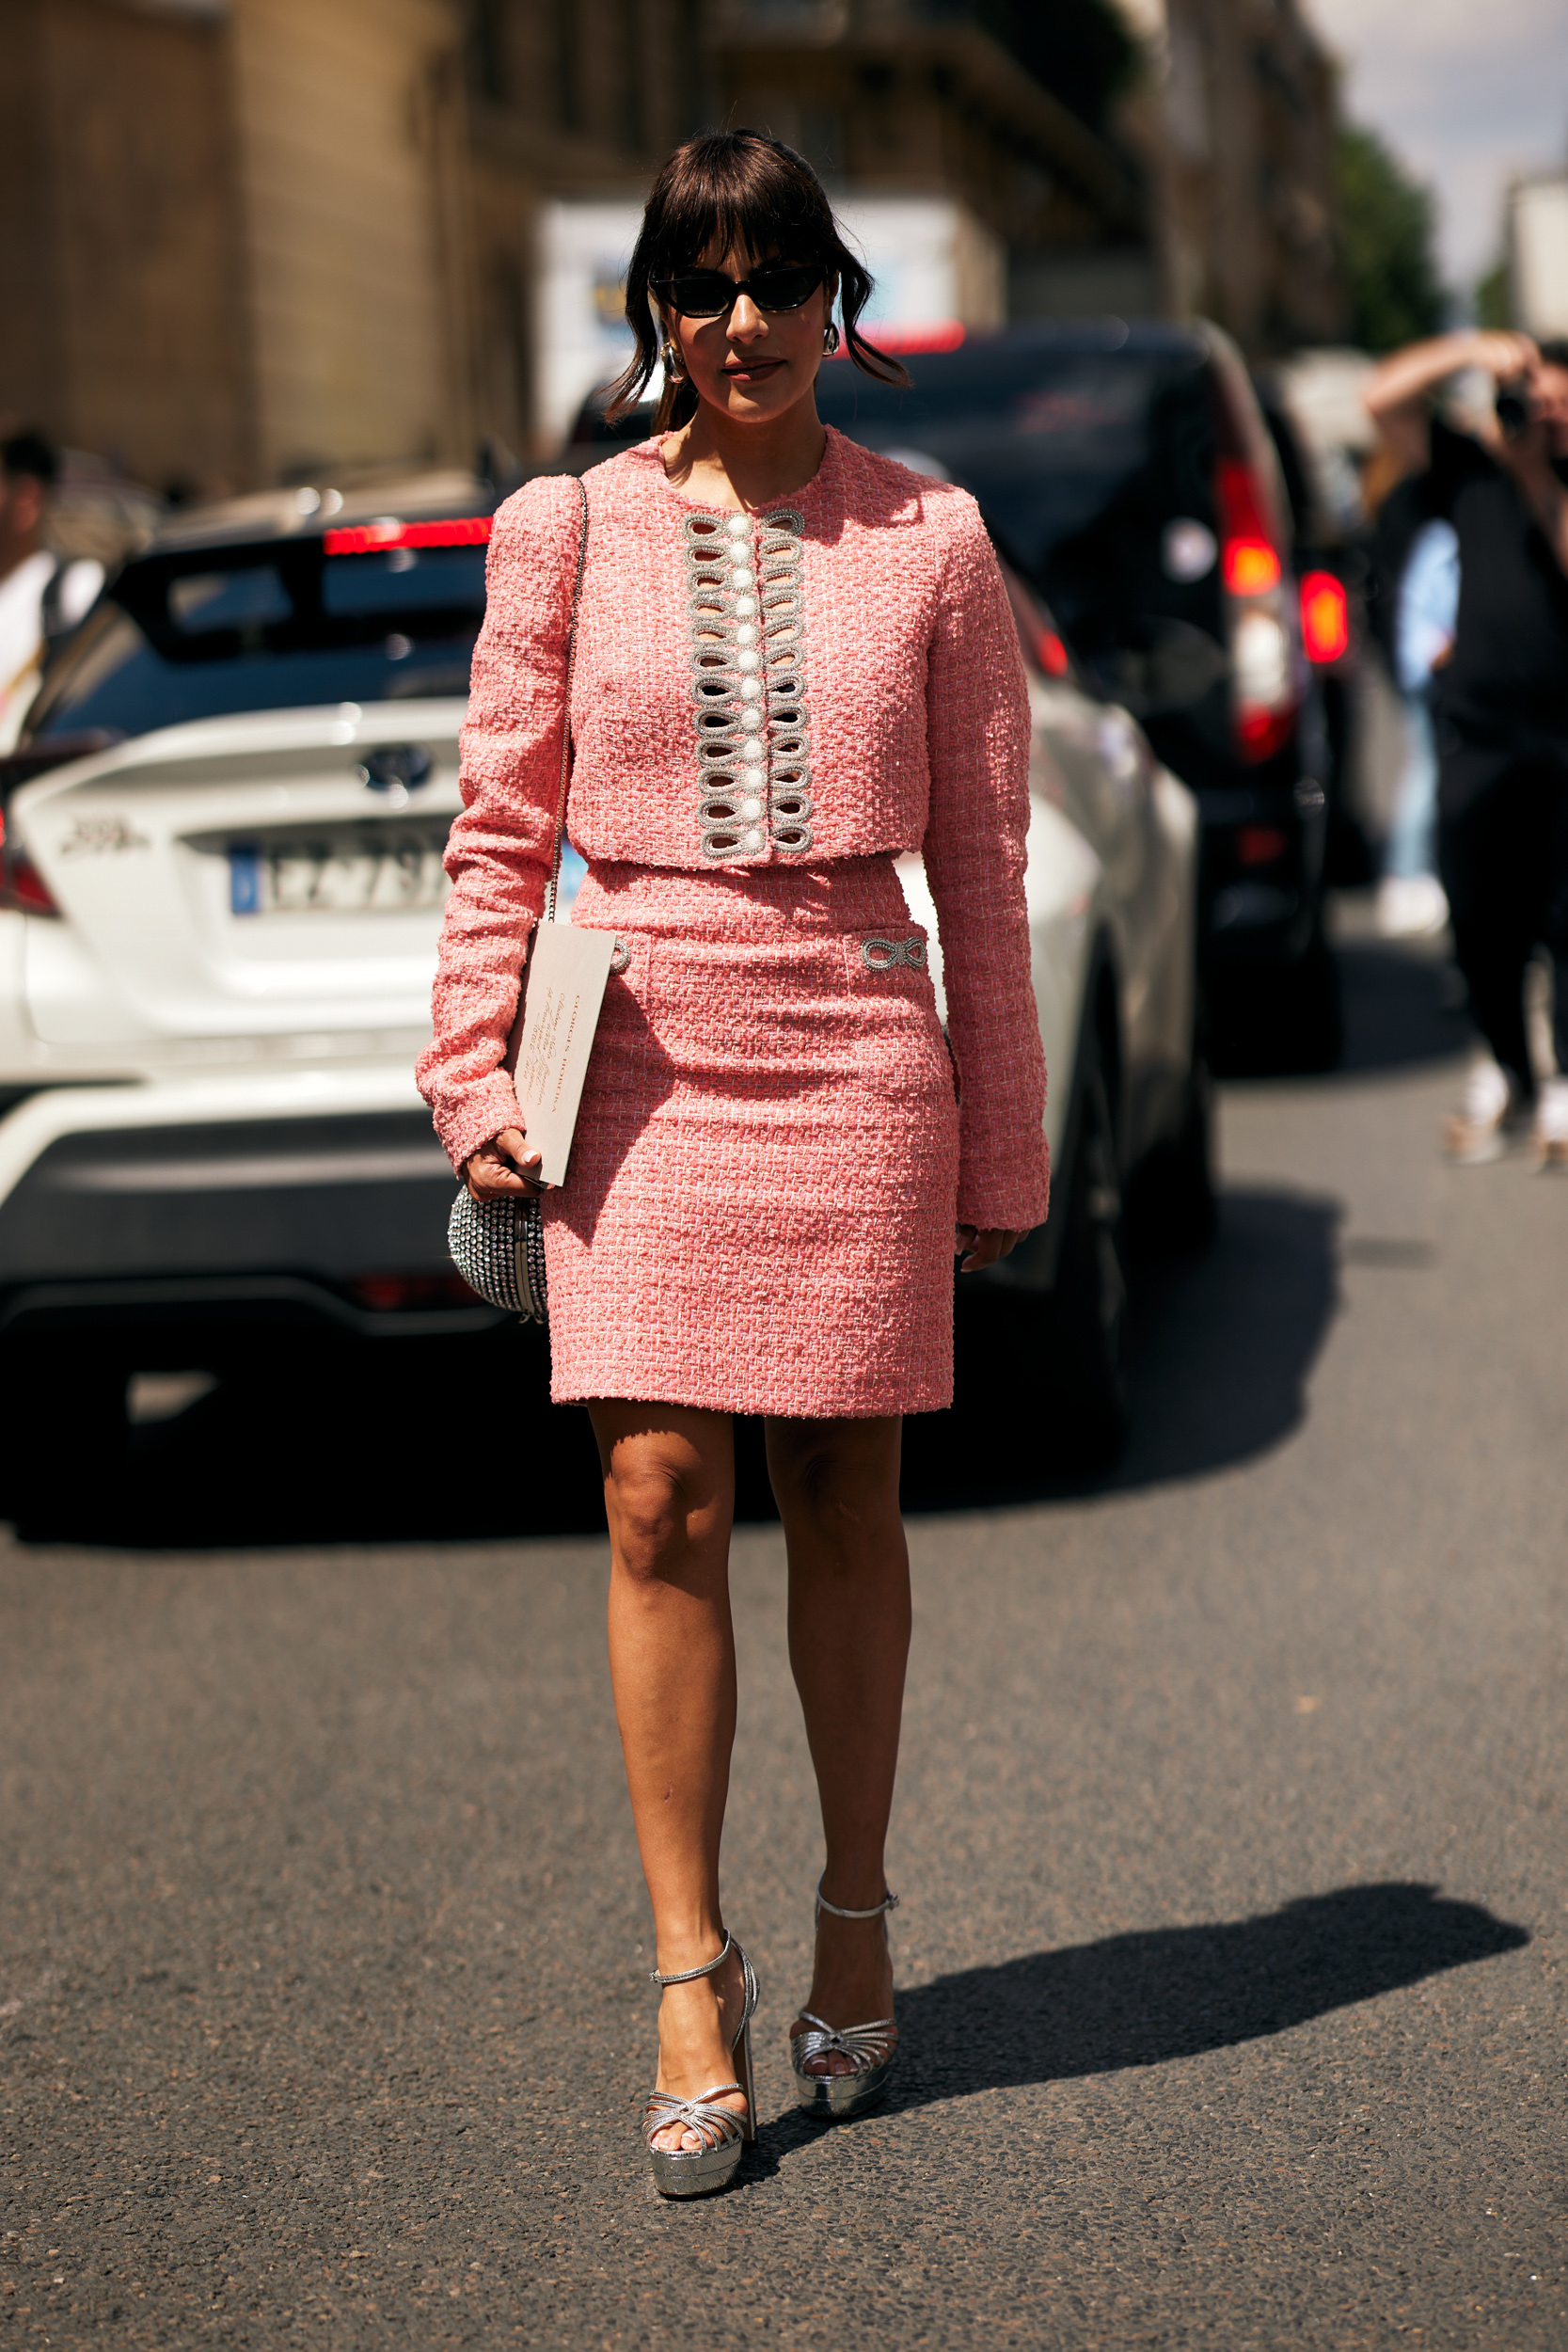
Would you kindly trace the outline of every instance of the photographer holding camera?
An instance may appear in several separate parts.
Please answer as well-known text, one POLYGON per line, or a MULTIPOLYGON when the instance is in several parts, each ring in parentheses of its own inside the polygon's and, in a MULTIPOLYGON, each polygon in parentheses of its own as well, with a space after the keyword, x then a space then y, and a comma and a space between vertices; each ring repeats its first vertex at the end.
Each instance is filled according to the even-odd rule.
POLYGON ((1472 1009, 1491 1054, 1472 1070, 1461 1107, 1445 1124, 1447 1152, 1467 1164, 1497 1158, 1531 1120, 1538 1162, 1568 1166, 1568 344, 1538 344, 1522 333, 1460 332, 1410 346, 1383 361, 1368 383, 1364 400, 1397 464, 1411 477, 1425 517, 1450 521, 1458 542, 1459 599, 1452 651, 1437 676, 1439 866, 1472 1009), (1524 975, 1536 945, 1544 941, 1554 958, 1556 1074, 1538 1087, 1528 1053, 1524 1004, 1524 975), (1448 378, 1474 368, 1497 385, 1494 413, 1477 437, 1456 431, 1432 411, 1432 397, 1448 378))

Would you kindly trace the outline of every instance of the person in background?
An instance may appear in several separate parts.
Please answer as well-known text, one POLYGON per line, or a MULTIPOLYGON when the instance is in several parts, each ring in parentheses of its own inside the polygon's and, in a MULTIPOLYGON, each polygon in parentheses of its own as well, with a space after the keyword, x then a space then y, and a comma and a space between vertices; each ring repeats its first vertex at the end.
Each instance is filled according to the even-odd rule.
POLYGON ((1444 1125, 1444 1150, 1465 1164, 1493 1160, 1529 1129, 1540 1165, 1568 1165, 1568 343, 1540 346, 1521 333, 1458 332, 1408 347, 1383 361, 1367 383, 1365 403, 1402 468, 1419 479, 1424 516, 1453 526, 1460 583, 1450 655, 1436 674, 1439 869, 1474 1016, 1489 1050, 1471 1069, 1461 1105, 1444 1125), (1527 966, 1542 942, 1554 959, 1556 1071, 1538 1086, 1528 1052, 1524 993, 1527 966), (1468 367, 1482 370, 1497 387, 1495 414, 1479 437, 1458 432, 1431 412, 1432 397, 1447 379, 1468 367))
MULTIPOLYGON (((1422 517, 1418 511, 1393 582, 1391 642, 1386 647, 1405 719, 1405 751, 1378 898, 1378 929, 1386 939, 1432 936, 1441 931, 1448 921, 1448 901, 1437 873, 1436 813, 1437 765, 1433 709, 1439 670, 1451 655, 1458 597, 1458 540, 1451 524, 1444 517, 1422 517)), ((1397 491, 1380 516, 1380 526, 1402 501, 1397 491)), ((1419 483, 1399 486, 1419 489, 1419 483)))
POLYGON ((12 748, 38 687, 49 646, 82 619, 103 583, 103 566, 91 559, 63 560, 48 548, 46 531, 49 499, 60 472, 57 453, 40 432, 24 429, 0 439, 0 754, 12 748))

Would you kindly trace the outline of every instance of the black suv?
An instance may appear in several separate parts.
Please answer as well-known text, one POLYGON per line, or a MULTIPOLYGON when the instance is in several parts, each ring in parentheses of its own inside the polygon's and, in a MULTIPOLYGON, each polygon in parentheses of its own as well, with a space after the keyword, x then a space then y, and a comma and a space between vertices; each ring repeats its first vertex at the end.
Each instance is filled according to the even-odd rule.
POLYGON ((957 350, 910 358, 911 389, 890 390, 846 365, 824 367, 818 381, 818 412, 866 446, 936 463, 976 495, 995 542, 1043 595, 1089 683, 1136 715, 1164 763, 1196 793, 1202 815, 1201 950, 1212 1009, 1221 1029, 1266 1011, 1283 1058, 1322 1063, 1338 1056, 1338 985, 1323 931, 1325 754, 1321 702, 1303 654, 1288 504, 1275 450, 1239 353, 1214 326, 1103 321, 1052 324, 968 338, 957 350))

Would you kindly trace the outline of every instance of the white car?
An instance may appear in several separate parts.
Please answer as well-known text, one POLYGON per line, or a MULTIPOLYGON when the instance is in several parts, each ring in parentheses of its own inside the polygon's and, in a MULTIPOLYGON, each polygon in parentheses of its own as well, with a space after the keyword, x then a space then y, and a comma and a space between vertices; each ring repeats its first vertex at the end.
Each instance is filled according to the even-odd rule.
MULTIPOLYGON (((1085 692, 1047 610, 1004 561, 1003 567, 1029 678, 1033 723, 1026 881, 1034 985, 1048 1074, 1046 1125, 1053 1173, 1049 1221, 982 1279, 1001 1376, 1041 1392, 1037 1422, 1080 1467, 1102 1466, 1120 1446, 1127 1408, 1124 1337, 1129 1236, 1151 1251, 1202 1248, 1213 1232, 1214 1201, 1211 1155, 1211 1092, 1196 971, 1199 818, 1195 799, 1154 757, 1141 730, 1126 712, 1085 692)), ((904 861, 905 891, 918 918, 936 928, 919 860, 904 861)), ((942 989, 940 949, 932 964, 942 989)))
MULTIPOLYGON (((391 485, 356 499, 293 491, 192 516, 124 567, 47 678, 18 752, 0 768, 5 824, 0 916, 0 1348, 19 1449, 43 1463, 63 1426, 55 1370, 70 1365, 72 1458, 118 1442, 128 1370, 145 1365, 224 1367, 253 1343, 257 1324, 371 1341, 482 1330, 501 1320, 464 1289, 445 1251, 453 1181, 415 1087, 446 884, 439 859, 458 799, 457 747, 493 499, 479 482, 454 476, 391 485)), ((1038 1359, 1112 1435, 1120 1416, 1121 1180, 1160 1147, 1205 1191, 1206 1098, 1192 1045, 1196 822, 1192 800, 1155 765, 1133 722, 1079 692, 1048 619, 1013 582, 1036 713, 1035 807, 1027 874, 1057 1188, 1051 1223, 991 1279, 999 1294, 1052 1293, 1038 1359)), ((917 860, 905 875, 914 912, 931 920, 917 860)))

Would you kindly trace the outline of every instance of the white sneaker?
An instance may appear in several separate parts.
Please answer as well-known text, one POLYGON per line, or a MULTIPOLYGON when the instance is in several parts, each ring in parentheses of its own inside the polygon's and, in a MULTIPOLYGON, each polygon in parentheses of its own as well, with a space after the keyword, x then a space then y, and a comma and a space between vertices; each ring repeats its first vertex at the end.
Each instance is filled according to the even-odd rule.
POLYGON ((1560 1076, 1547 1080, 1539 1093, 1532 1129, 1532 1158, 1539 1168, 1568 1167, 1568 1078, 1560 1076))
POLYGON ((1387 877, 1379 886, 1376 914, 1377 927, 1381 936, 1387 939, 1431 937, 1442 931, 1449 919, 1448 902, 1442 885, 1433 874, 1406 877, 1387 877))
POLYGON ((1515 1139, 1523 1119, 1524 1105, 1517 1088, 1493 1058, 1479 1059, 1470 1069, 1460 1108, 1444 1121, 1443 1149, 1449 1158, 1461 1165, 1481 1165, 1500 1158, 1515 1139))

